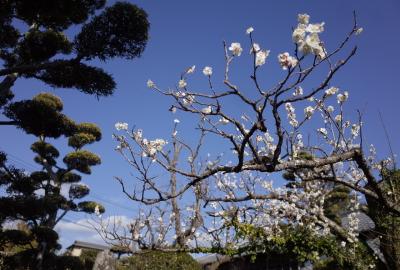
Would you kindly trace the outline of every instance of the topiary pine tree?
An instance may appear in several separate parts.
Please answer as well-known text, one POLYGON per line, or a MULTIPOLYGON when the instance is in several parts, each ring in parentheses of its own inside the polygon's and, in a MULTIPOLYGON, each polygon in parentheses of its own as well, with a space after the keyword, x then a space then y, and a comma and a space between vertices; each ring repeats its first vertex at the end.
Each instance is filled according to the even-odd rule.
POLYGON ((132 59, 141 55, 147 43, 149 25, 146 12, 132 4, 125 2, 117 2, 113 5, 105 8, 106 0, 37 0, 33 1, 19 0, 0 0, 0 108, 11 121, 0 121, 0 125, 14 125, 39 139, 30 147, 37 155, 34 160, 42 166, 43 170, 27 174, 23 171, 8 165, 5 153, 0 155, 0 185, 5 188, 5 196, 1 198, 0 225, 6 220, 23 220, 30 230, 29 235, 20 230, 1 231, 0 241, 6 241, 25 246, 29 243, 38 243, 6 260, 10 263, 14 262, 15 267, 9 266, 12 270, 22 263, 23 268, 46 269, 80 269, 76 261, 65 258, 56 258, 53 253, 59 246, 57 242, 58 235, 53 231, 55 225, 68 211, 101 212, 105 210, 95 202, 81 202, 76 205, 75 200, 83 198, 90 191, 86 186, 77 184, 82 177, 75 172, 90 173, 91 167, 100 163, 100 159, 94 154, 82 149, 85 145, 99 140, 102 136, 99 128, 90 123, 77 124, 61 113, 63 104, 59 98, 48 94, 40 94, 31 100, 26 100, 9 104, 14 96, 12 87, 18 78, 35 79, 56 88, 74 88, 84 93, 100 96, 107 96, 112 94, 116 86, 112 76, 100 68, 91 65, 92 60, 106 61, 116 57, 132 59), (58 150, 48 142, 48 138, 58 138, 62 136, 68 137, 68 144, 75 149, 63 158, 66 168, 59 167, 57 163, 59 155, 58 150), (62 184, 71 184, 69 195, 65 198, 60 192, 62 184), (64 33, 73 27, 76 35, 72 37, 64 33), (59 265, 69 263, 68 267, 59 265))
MULTIPOLYGON (((90 61, 97 59, 104 61, 117 57, 131 59, 140 56, 146 46, 149 25, 146 12, 132 4, 125 2, 117 2, 112 6, 104 8, 106 0, 37 0, 33 1, 25 0, 0 0, 0 62, 4 66, 0 68, 0 108, 13 98, 12 86, 18 78, 31 78, 40 80, 45 83, 54 87, 67 88, 75 88, 85 93, 100 96, 107 96, 112 94, 116 85, 111 75, 100 68, 89 65, 90 61), (72 38, 68 37, 64 32, 73 26, 81 30, 72 38), (98 15, 94 15, 98 10, 103 10, 98 15), (20 30, 24 28, 29 29, 24 33, 20 30), (26 24, 21 27, 21 22, 26 24), (17 27, 16 18, 19 22, 17 27)), ((2 121, 2 124, 14 124, 2 121)))
POLYGON ((90 192, 88 186, 80 183, 82 176, 78 173, 90 174, 92 166, 100 164, 100 158, 95 154, 82 148, 101 139, 101 131, 95 124, 87 123, 78 124, 62 113, 63 104, 58 97, 47 93, 37 94, 32 100, 25 100, 9 104, 5 109, 5 114, 27 133, 37 137, 37 141, 32 144, 31 149, 36 155, 34 159, 43 169, 29 173, 8 165, 5 153, 0 154, 0 185, 5 189, 5 196, 0 198, 0 225, 7 221, 23 221, 28 227, 24 230, 0 230, 0 246, 5 247, 16 244, 25 248, 4 258, 5 269, 66 269, 80 269, 76 260, 68 260, 64 257, 60 258, 53 253, 60 248, 58 241, 58 234, 54 231, 54 227, 69 211, 91 213, 103 213, 105 208, 96 202, 80 200, 90 192), (61 136, 68 138, 68 144, 74 150, 63 157, 64 168, 59 162, 60 152, 48 141, 61 136), (68 195, 62 194, 62 187, 70 185, 68 195))

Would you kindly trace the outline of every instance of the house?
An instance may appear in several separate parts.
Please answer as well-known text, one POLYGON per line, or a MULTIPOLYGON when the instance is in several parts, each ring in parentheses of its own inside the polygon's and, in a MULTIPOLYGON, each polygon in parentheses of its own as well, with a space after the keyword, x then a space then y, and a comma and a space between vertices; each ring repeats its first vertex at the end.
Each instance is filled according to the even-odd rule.
POLYGON ((82 251, 87 250, 99 252, 107 250, 110 250, 110 247, 105 245, 96 244, 87 242, 79 241, 74 241, 74 243, 70 246, 67 249, 71 256, 75 256, 77 257, 81 255, 82 253, 82 251))

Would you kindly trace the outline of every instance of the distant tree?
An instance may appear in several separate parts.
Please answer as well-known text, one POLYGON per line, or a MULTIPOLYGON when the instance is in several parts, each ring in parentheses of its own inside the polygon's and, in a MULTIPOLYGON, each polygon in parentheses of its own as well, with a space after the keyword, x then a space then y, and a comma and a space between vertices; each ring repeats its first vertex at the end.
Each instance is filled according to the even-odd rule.
POLYGON ((25 100, 9 104, 6 108, 6 115, 15 121, 19 127, 27 133, 37 137, 37 141, 32 144, 31 149, 36 155, 34 159, 43 169, 31 173, 8 165, 6 156, 3 152, 0 157, 0 184, 6 192, 0 199, 0 223, 23 221, 26 226, 24 230, 18 229, 1 229, 0 234, 1 248, 11 245, 25 247, 10 254, 4 259, 6 268, 11 269, 54 269, 57 262, 54 252, 60 248, 58 241, 58 234, 53 230, 57 223, 70 211, 90 213, 104 213, 104 207, 94 201, 81 201, 89 192, 89 186, 80 183, 81 175, 77 173, 90 174, 92 166, 100 164, 100 158, 95 154, 82 148, 101 139, 101 131, 95 124, 87 123, 78 124, 62 113, 63 105, 59 98, 51 94, 41 92, 31 100, 25 100), (73 148, 72 152, 66 154, 62 160, 66 167, 63 167, 58 160, 60 154, 56 147, 51 144, 50 140, 61 136, 68 138, 68 145, 73 148), (69 187, 68 195, 62 192, 62 188, 69 187))

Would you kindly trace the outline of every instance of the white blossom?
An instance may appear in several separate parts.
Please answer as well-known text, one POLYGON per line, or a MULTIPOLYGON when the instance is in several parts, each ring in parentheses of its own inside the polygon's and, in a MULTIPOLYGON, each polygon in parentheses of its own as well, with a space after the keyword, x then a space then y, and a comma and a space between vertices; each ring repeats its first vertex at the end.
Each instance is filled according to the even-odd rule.
POLYGON ((298 86, 300 87, 296 87, 295 92, 294 91, 293 96, 299 96, 303 95, 303 91, 302 87, 298 86))
POLYGON ((243 48, 242 50, 241 44, 237 42, 233 42, 228 49, 230 49, 228 50, 233 52, 231 53, 235 56, 240 56, 242 52, 243 48))
POLYGON ((182 80, 179 80, 178 86, 179 88, 183 88, 187 86, 187 84, 185 80, 184 79, 180 79, 182 80))
POLYGON ((285 108, 287 112, 287 116, 289 120, 289 124, 293 126, 293 127, 297 127, 298 125, 298 121, 296 119, 295 109, 292 105, 292 104, 288 102, 289 103, 285 103, 285 108))
POLYGON ((298 14, 298 22, 301 24, 308 24, 309 22, 309 18, 311 17, 307 14, 298 14))
POLYGON ((330 87, 329 89, 325 90, 325 95, 327 96, 331 96, 336 94, 339 90, 337 87, 330 87))
POLYGON ((297 60, 295 57, 290 56, 288 52, 286 52, 278 55, 278 58, 280 66, 285 70, 286 70, 289 68, 296 66, 298 61, 297 60))
POLYGON ((212 107, 210 106, 208 106, 204 108, 200 111, 204 114, 210 114, 212 111, 212 107))
POLYGON ((250 50, 250 54, 253 53, 255 53, 261 50, 260 45, 258 43, 254 43, 253 42, 252 47, 250 50))
POLYGON ((121 122, 117 122, 115 125, 115 127, 117 131, 124 130, 128 130, 128 124, 126 123, 121 122))
POLYGON ((337 95, 337 99, 338 103, 342 103, 344 102, 348 99, 349 95, 347 91, 346 90, 343 94, 339 94, 337 95))
POLYGON ((180 120, 178 119, 174 119, 174 123, 176 123, 176 124, 180 123, 180 120))
POLYGON ((250 27, 246 29, 246 34, 249 34, 253 32, 254 30, 254 28, 252 27, 250 27))
POLYGON ((298 43, 304 40, 306 32, 305 31, 305 27, 304 27, 300 25, 301 26, 299 26, 293 31, 292 38, 295 43, 298 43))
POLYGON ((213 71, 212 68, 213 67, 206 66, 205 68, 204 66, 203 73, 205 76, 211 76, 213 71))
POLYGON ((307 118, 311 118, 311 117, 313 114, 315 110, 314 107, 310 106, 309 106, 305 108, 304 111, 305 114, 307 118))
POLYGON ((364 29, 361 27, 357 29, 355 33, 356 35, 360 35, 363 31, 364 29))
POLYGON ((351 132, 352 136, 357 137, 359 135, 360 129, 360 125, 354 124, 353 124, 351 128, 351 132))
POLYGON ((267 57, 268 57, 268 56, 270 52, 269 50, 261 50, 257 52, 256 55, 255 65, 258 66, 264 65, 267 57))
POLYGON ((154 156, 157 152, 158 151, 162 151, 162 149, 167 143, 168 142, 162 139, 155 139, 157 140, 148 141, 143 140, 143 142, 142 142, 146 152, 149 156, 154 156))
POLYGON ((184 97, 182 101, 183 101, 184 105, 189 105, 193 104, 193 103, 195 99, 193 95, 188 95, 184 97))
POLYGON ((224 125, 229 123, 229 120, 223 117, 219 119, 219 123, 224 124, 224 125))
POLYGON ((327 112, 332 113, 334 111, 334 107, 330 105, 330 106, 327 107, 327 112))
POLYGON ((299 49, 305 54, 313 53, 321 58, 325 58, 325 53, 323 47, 321 46, 321 42, 317 33, 312 33, 308 35, 307 34, 306 38, 299 43, 299 49))
POLYGON ((156 86, 154 82, 153 81, 149 79, 147 82, 147 87, 150 88, 154 88, 156 86))
POLYGON ((325 138, 328 134, 328 133, 326 129, 327 128, 320 128, 316 130, 323 135, 325 138))
POLYGON ((316 24, 309 24, 306 28, 306 32, 313 33, 320 33, 324 31, 324 24, 325 24, 323 21, 322 23, 316 24))

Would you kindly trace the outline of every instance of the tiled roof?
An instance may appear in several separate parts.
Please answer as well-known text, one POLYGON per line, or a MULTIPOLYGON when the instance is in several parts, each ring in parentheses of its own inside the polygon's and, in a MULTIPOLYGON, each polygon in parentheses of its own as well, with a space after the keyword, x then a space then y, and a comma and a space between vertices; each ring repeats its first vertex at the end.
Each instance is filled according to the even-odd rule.
POLYGON ((74 241, 74 243, 66 249, 71 249, 76 247, 79 248, 85 248, 97 250, 107 250, 111 248, 109 246, 92 243, 80 241, 74 241))

